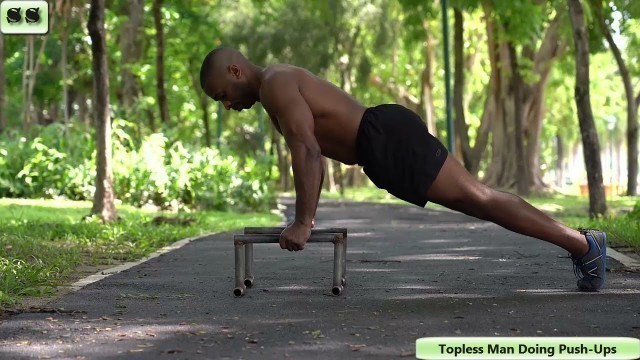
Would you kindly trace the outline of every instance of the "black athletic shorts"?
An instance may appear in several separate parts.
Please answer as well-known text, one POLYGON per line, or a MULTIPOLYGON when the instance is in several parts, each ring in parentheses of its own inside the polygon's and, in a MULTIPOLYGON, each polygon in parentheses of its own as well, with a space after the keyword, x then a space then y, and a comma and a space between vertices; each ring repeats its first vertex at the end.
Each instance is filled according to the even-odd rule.
POLYGON ((378 188, 385 189, 393 195, 403 200, 421 207, 425 206, 428 200, 426 194, 445 162, 448 152, 445 146, 436 138, 429 133, 426 125, 416 113, 400 105, 392 104, 386 104, 368 108, 365 112, 359 126, 356 142, 358 161, 358 165, 362 166, 365 173, 378 188))

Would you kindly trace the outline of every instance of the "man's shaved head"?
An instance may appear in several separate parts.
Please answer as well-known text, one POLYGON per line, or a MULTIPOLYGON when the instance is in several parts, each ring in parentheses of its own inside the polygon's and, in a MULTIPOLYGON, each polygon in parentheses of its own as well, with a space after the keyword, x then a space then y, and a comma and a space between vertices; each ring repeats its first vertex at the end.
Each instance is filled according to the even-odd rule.
POLYGON ((222 75, 224 70, 233 64, 240 65, 244 65, 249 62, 244 56, 244 55, 237 50, 229 47, 220 46, 209 52, 204 59, 200 71, 200 85, 204 92, 207 93, 207 83, 210 78, 222 75))
POLYGON ((250 63, 242 53, 230 47, 218 47, 207 54, 203 61, 200 72, 200 85, 205 94, 214 100, 222 102, 227 109, 234 109, 240 111, 251 107, 255 102, 259 101, 260 73, 263 69, 250 63))

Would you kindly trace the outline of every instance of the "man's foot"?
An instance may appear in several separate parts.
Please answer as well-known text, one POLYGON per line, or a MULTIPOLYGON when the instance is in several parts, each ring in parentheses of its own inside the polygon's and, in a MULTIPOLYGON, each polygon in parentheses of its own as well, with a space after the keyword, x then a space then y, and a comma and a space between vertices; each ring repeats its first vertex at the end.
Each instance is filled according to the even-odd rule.
POLYGON ((606 233, 602 231, 590 229, 578 229, 586 238, 589 248, 588 252, 583 256, 578 258, 571 255, 574 267, 574 272, 578 280, 577 285, 580 291, 596 291, 603 287, 606 279, 606 233))

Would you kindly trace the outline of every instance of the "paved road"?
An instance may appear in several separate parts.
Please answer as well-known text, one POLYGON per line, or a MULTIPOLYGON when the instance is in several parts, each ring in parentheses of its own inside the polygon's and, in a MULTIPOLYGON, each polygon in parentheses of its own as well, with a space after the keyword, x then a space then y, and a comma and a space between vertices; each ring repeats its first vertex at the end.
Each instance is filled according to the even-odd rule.
MULTIPOLYGON (((289 253, 272 244, 255 246, 256 286, 242 298, 232 297, 234 259, 231 233, 209 236, 55 300, 50 306, 85 313, 21 314, 0 322, 0 359, 36 358, 139 359, 277 359, 414 358, 415 338, 427 336, 640 336, 640 274, 625 272, 613 261, 608 290, 591 294, 577 293, 571 265, 564 251, 552 245, 512 233, 495 225, 459 214, 401 205, 323 202, 317 213, 317 227, 347 226, 349 230, 347 288, 341 297, 331 296, 332 244, 309 244, 303 252, 289 253)), ((293 212, 289 199, 288 216, 293 212)))

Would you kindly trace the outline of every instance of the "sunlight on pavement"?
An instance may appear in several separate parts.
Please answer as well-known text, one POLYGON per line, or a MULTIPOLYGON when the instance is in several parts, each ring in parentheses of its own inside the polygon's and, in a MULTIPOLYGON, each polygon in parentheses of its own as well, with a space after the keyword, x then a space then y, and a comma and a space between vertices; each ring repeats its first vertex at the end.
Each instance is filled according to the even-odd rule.
POLYGON ((351 269, 353 268, 348 268, 348 271, 351 272, 391 272, 400 271, 400 269, 390 269, 370 268, 359 268, 351 269))
MULTIPOLYGON (((577 290, 569 289, 571 290, 566 289, 519 289, 515 292, 528 293, 546 295, 563 295, 580 294, 584 293, 577 290)), ((601 294, 602 295, 608 294, 627 295, 631 295, 640 294, 640 290, 636 289, 609 289, 605 288, 597 292, 589 293, 589 295, 601 294)))
POLYGON ((57 338, 48 337, 43 339, 27 341, 19 339, 12 341, 5 341, 0 348, 0 354, 15 354, 15 356, 25 356, 37 353, 41 357, 57 357, 62 355, 66 352, 72 352, 86 345, 88 352, 95 355, 106 352, 113 353, 118 342, 125 341, 131 343, 127 353, 143 352, 148 349, 163 345, 162 341, 181 335, 189 334, 196 335, 201 335, 213 333, 232 333, 237 331, 227 326, 195 325, 170 325, 148 324, 132 324, 126 325, 96 326, 77 328, 67 328, 62 335, 53 330, 49 330, 51 334, 57 338), (61 338, 70 338, 74 343, 62 343, 61 338))
POLYGON ((564 210, 564 207, 557 204, 551 203, 546 203, 536 206, 539 207, 537 208, 543 211, 554 212, 560 212, 564 210))
POLYGON ((310 290, 316 290, 323 291, 327 289, 324 287, 310 286, 302 285, 298 285, 294 284, 294 285, 285 286, 273 287, 269 288, 269 291, 289 291, 310 290))
POLYGON ((464 242, 468 242, 472 240, 468 239, 431 239, 429 240, 420 240, 417 242, 424 243, 445 243, 464 242))
POLYGON ((415 255, 407 255, 390 257, 385 259, 386 260, 412 261, 433 260, 476 260, 482 258, 478 256, 467 256, 451 254, 417 254, 415 255))
POLYGON ((461 298, 465 299, 470 298, 489 298, 494 297, 489 295, 471 294, 438 293, 425 293, 423 294, 419 294, 401 295, 390 297, 390 299, 395 300, 404 300, 423 299, 446 298, 461 298))

